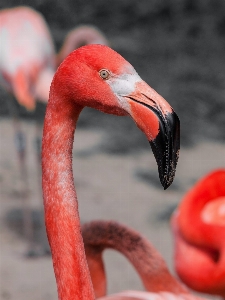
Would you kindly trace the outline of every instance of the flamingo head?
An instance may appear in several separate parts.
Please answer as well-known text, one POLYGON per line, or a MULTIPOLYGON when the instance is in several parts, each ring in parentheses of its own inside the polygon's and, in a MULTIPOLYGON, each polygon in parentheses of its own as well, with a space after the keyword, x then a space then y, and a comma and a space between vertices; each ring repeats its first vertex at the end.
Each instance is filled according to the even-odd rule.
POLYGON ((61 94, 60 98, 64 97, 65 101, 76 101, 76 104, 82 107, 87 106, 92 107, 104 112, 119 115, 130 115, 134 120, 137 125, 145 134, 151 146, 158 165, 159 176, 164 189, 170 186, 174 177, 179 154, 179 120, 176 114, 166 100, 141 79, 131 64, 126 61, 123 57, 109 47, 102 45, 86 45, 72 52, 59 67, 56 73, 53 81, 53 85, 57 85, 58 90, 61 94))

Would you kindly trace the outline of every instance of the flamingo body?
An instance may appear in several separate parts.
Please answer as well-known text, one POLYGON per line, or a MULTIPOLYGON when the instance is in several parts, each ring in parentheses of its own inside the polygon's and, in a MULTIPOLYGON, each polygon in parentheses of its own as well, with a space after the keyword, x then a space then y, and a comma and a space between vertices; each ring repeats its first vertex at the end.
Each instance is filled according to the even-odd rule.
POLYGON ((208 174, 196 183, 184 197, 172 218, 172 225, 175 241, 175 267, 178 274, 185 284, 194 289, 200 292, 218 295, 225 297, 225 243, 224 234, 225 214, 224 210, 225 206, 225 169, 219 169, 208 174))
POLYGON ((72 171, 72 151, 75 128, 80 112, 86 106, 117 115, 130 115, 149 140, 156 158, 160 177, 162 185, 166 188, 171 184, 174 178, 179 149, 179 120, 169 104, 149 86, 143 81, 131 65, 121 56, 107 46, 99 45, 88 45, 73 51, 60 65, 52 81, 49 99, 46 111, 43 135, 42 158, 42 178, 46 227, 51 250, 59 297, 60 300, 71 300, 76 299, 91 300, 95 298, 93 288, 85 254, 81 231, 78 208, 78 204, 72 171))
POLYGON ((52 39, 46 23, 42 16, 31 8, 25 7, 18 7, 16 8, 0 10, 0 38, 1 42, 0 53, 0 84, 15 95, 19 103, 32 110, 35 106, 35 98, 47 102, 50 84, 54 74, 55 66, 55 52, 52 39))

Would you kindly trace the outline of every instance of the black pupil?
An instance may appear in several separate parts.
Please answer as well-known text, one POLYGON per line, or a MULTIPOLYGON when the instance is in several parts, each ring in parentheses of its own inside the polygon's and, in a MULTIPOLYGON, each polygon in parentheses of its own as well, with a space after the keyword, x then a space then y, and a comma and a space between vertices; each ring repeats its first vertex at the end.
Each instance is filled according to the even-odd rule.
POLYGON ((107 72, 105 71, 102 72, 102 77, 107 77, 107 72))

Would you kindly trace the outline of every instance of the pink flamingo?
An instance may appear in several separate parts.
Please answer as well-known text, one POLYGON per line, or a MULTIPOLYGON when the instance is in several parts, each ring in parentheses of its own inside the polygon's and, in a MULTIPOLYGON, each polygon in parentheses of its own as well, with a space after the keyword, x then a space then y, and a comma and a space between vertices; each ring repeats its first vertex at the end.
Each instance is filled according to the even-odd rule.
POLYGON ((119 251, 121 253, 130 261, 137 271, 146 290, 154 293, 163 292, 170 292, 176 294, 188 293, 187 289, 171 275, 163 258, 147 239, 145 238, 137 232, 126 226, 114 221, 98 221, 100 220, 82 224, 82 235, 85 248, 85 252, 94 289, 96 298, 102 297, 106 295, 106 278, 103 260, 103 251, 108 248, 119 251))
POLYGON ((50 84, 54 74, 55 68, 55 54, 54 45, 47 25, 41 14, 28 7, 15 7, 17 8, 4 9, 0 11, 0 38, 1 42, 0 59, 0 84, 7 90, 13 93, 20 104, 25 106, 29 111, 35 108, 35 99, 47 102, 50 84))
MULTIPOLYGON (((0 39, 1 43, 0 52, 0 84, 10 93, 14 95, 18 102, 29 110, 35 109, 35 100, 38 99, 42 101, 47 102, 50 84, 54 75, 55 67, 55 52, 52 39, 46 23, 42 16, 31 8, 25 7, 15 7, 17 8, 4 9, 0 11, 0 39)), ((23 204, 24 235, 29 240, 29 249, 27 253, 28 256, 35 255, 32 224, 31 211, 29 204, 28 177, 25 158, 26 158, 26 138, 19 121, 18 114, 13 103, 6 102, 10 113, 13 118, 14 131, 16 144, 16 150, 18 155, 21 177, 23 184, 23 194, 21 197, 23 204)), ((37 127, 36 141, 40 140, 39 136, 40 128, 37 127)), ((37 167, 40 168, 40 159, 38 159, 38 163, 37 167)), ((41 155, 37 152, 37 158, 41 155)))
POLYGON ((114 114, 119 116, 130 115, 149 140, 158 165, 160 180, 165 190, 172 183, 175 173, 179 150, 179 120, 175 113, 165 100, 143 81, 131 65, 121 56, 107 46, 99 45, 87 45, 72 52, 60 65, 52 81, 49 99, 46 111, 43 134, 42 155, 42 178, 46 228, 50 245, 58 292, 59 300, 81 299, 90 300, 95 298, 93 288, 85 254, 81 231, 78 208, 78 203, 73 179, 72 166, 72 151, 75 127, 80 113, 85 106, 91 107, 106 113, 114 114))
POLYGON ((225 241, 224 237, 225 227, 225 169, 218 169, 208 174, 196 183, 184 197, 181 202, 172 218, 172 225, 175 241, 175 268, 181 280, 191 288, 197 291, 221 296, 225 299, 225 241))

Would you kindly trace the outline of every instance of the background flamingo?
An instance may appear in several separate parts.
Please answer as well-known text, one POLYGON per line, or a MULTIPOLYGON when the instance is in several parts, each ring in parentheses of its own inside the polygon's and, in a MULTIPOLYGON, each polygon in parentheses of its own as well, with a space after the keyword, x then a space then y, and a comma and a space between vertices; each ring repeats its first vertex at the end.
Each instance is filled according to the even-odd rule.
POLYGON ((178 274, 185 284, 194 289, 200 292, 218 295, 225 297, 225 242, 224 238, 225 212, 225 169, 218 169, 208 174, 196 183, 184 197, 172 218, 172 226, 175 242, 175 267, 178 274))
MULTIPOLYGON (((35 109, 35 98, 46 102, 48 97, 50 83, 54 73, 55 68, 54 55, 55 51, 52 39, 46 23, 42 16, 34 10, 27 7, 19 7, 11 9, 5 9, 0 11, 0 38, 1 42, 0 53, 0 84, 7 90, 14 95, 18 102, 29 110, 35 109)), ((34 251, 31 213, 29 205, 29 195, 26 164, 25 158, 26 154, 26 138, 19 120, 19 115, 15 103, 12 101, 7 103, 11 117, 12 115, 15 134, 16 148, 18 154, 21 177, 23 182, 23 193, 21 196, 23 204, 24 233, 30 244, 28 254, 33 255, 34 251)), ((36 137, 37 142, 40 138, 40 128, 36 137)), ((36 168, 40 168, 40 160, 36 168)), ((41 155, 37 153, 38 157, 41 155)))
POLYGON ((117 115, 129 115, 133 118, 137 125, 145 134, 150 142, 158 164, 159 174, 162 185, 166 188, 172 183, 178 158, 179 146, 179 120, 168 103, 142 80, 131 65, 117 53, 108 47, 100 45, 88 45, 80 48, 70 54, 58 68, 51 85, 50 96, 45 117, 43 137, 42 162, 42 177, 46 227, 52 254, 53 263, 57 284, 59 299, 94 299, 94 293, 84 251, 84 247, 81 234, 77 199, 73 180, 72 167, 72 148, 75 128, 77 120, 82 109, 87 106, 109 113, 117 115))
MULTIPOLYGON (((1 43, 0 52, 0 84, 8 91, 15 96, 18 102, 29 110, 35 109, 35 99, 47 102, 50 84, 54 74, 55 68, 55 54, 54 45, 47 25, 41 14, 30 8, 26 7, 17 7, 10 9, 4 9, 0 11, 0 39, 1 43)), ((7 102, 9 111, 14 120, 14 124, 16 140, 20 142, 17 147, 19 154, 20 161, 24 164, 25 148, 25 137, 18 121, 18 113, 13 102, 9 103, 7 102)))
POLYGON ((87 260, 96 298, 101 297, 106 295, 106 275, 103 260, 103 251, 110 248, 118 251, 124 255, 131 263, 135 268, 139 275, 146 290, 152 292, 159 292, 164 291, 171 292, 177 295, 184 293, 188 293, 187 289, 171 275, 163 258, 147 239, 137 232, 126 226, 114 221, 93 221, 82 225, 82 235, 84 243, 87 260))
POLYGON ((0 59, 1 85, 14 94, 18 102, 29 110, 35 109, 35 99, 38 99, 47 102, 50 84, 55 70, 55 66, 54 57, 55 53, 54 46, 47 24, 41 14, 30 8, 26 7, 16 7, 16 8, 0 10, 0 24, 1 52, 0 59))

